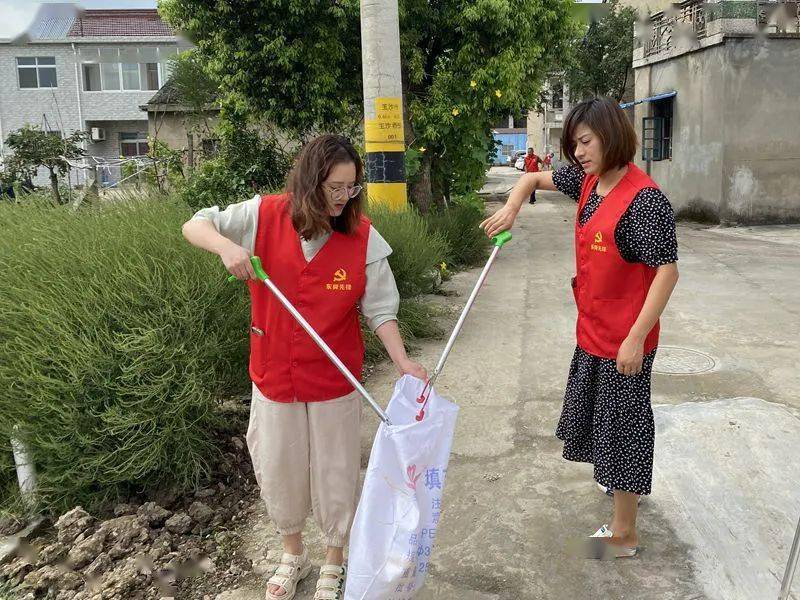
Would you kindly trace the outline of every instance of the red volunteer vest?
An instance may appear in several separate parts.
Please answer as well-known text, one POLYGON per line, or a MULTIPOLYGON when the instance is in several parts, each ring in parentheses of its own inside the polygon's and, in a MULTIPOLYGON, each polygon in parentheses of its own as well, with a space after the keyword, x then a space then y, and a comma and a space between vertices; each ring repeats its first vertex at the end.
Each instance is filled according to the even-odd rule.
MULTIPOLYGON (((575 224, 576 276, 571 283, 578 310, 577 333, 577 345, 590 354, 609 359, 616 359, 619 348, 637 319, 657 270, 642 263, 628 263, 621 257, 615 242, 615 232, 617 224, 639 191, 645 188, 658 186, 643 172, 631 162, 627 173, 606 197, 586 224, 581 226, 579 222, 580 215, 598 179, 596 175, 586 175, 583 184, 575 224)), ((655 349, 658 343, 659 327, 657 322, 646 338, 644 348, 645 355, 655 349)))
POLYGON ((538 172, 539 170, 538 163, 539 157, 535 154, 531 155, 525 155, 525 172, 538 172))
MULTIPOLYGON (((366 286, 365 264, 370 222, 363 216, 357 231, 352 236, 334 232, 310 263, 305 260, 299 236, 293 226, 287 195, 262 196, 254 254, 260 256, 265 270, 276 285, 359 380, 362 373, 364 349, 357 306, 366 286)), ((250 373, 252 381, 267 398, 281 402, 311 402, 328 400, 350 394, 354 389, 286 309, 261 282, 249 281, 252 326, 251 330, 250 373)))

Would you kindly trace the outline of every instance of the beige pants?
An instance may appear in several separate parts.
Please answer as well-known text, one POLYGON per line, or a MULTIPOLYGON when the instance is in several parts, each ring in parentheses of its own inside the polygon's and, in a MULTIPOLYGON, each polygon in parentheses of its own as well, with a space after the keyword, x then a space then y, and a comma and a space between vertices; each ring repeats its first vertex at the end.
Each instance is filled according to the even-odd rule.
POLYGON ((357 392, 334 400, 310 403, 282 403, 268 400, 254 384, 247 440, 256 478, 269 513, 282 536, 301 532, 311 511, 329 546, 344 547, 356 509, 360 468, 360 434, 361 400, 357 392))

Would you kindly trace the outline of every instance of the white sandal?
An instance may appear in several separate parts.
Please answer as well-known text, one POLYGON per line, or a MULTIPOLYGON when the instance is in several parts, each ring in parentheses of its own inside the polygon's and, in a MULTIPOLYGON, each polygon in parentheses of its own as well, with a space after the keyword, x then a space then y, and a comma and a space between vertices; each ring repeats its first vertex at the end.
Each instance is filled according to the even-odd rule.
POLYGON ((310 574, 312 568, 307 549, 304 548, 303 552, 300 556, 287 553, 283 553, 280 563, 272 576, 267 583, 278 586, 286 592, 281 595, 276 595, 270 592, 268 587, 265 593, 265 600, 290 600, 295 597, 298 583, 310 574))
POLYGON ((337 565, 323 565, 320 570, 320 575, 313 600, 342 600, 344 583, 346 575, 346 567, 337 565))
POLYGON ((607 524, 603 524, 589 539, 593 542, 590 547, 594 550, 590 558, 608 559, 613 558, 630 558, 636 556, 639 551, 639 547, 627 547, 614 544, 603 544, 597 543, 591 538, 613 538, 613 532, 609 529, 607 524))

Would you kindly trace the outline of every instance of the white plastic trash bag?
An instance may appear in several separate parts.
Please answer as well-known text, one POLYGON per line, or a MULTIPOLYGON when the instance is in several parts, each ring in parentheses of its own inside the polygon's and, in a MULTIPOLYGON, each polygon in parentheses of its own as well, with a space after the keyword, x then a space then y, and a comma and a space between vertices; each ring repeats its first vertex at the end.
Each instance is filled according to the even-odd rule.
POLYGON ((416 402, 425 385, 423 381, 407 375, 397 381, 387 412, 392 426, 381 423, 374 441, 362 493, 350 535, 349 556, 345 600, 406 600, 415 598, 425 582, 441 512, 442 498, 458 407, 431 391, 423 419, 416 421, 421 405, 416 402))

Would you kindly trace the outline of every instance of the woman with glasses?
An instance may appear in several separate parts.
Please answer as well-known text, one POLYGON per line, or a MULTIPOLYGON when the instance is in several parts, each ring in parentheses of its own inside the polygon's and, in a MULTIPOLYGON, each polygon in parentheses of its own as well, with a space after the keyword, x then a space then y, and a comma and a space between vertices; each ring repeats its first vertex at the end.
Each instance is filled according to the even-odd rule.
POLYGON ((320 600, 341 599, 344 581, 343 548, 356 510, 360 464, 360 437, 361 399, 348 382, 255 275, 249 260, 252 255, 260 255, 266 272, 357 378, 361 376, 364 350, 358 313, 383 343, 399 373, 426 379, 426 369, 407 357, 397 323, 399 295, 387 258, 392 250, 363 214, 362 160, 346 137, 324 134, 303 147, 283 194, 258 196, 220 211, 217 206, 201 210, 183 226, 183 234, 191 244, 219 255, 228 272, 248 282, 252 305, 250 372, 253 394, 247 442, 261 494, 283 540, 284 552, 279 566, 268 582, 266 600, 289 600, 295 596, 298 582, 311 572, 311 561, 300 535, 310 511, 324 535, 327 551, 314 598, 320 600))

